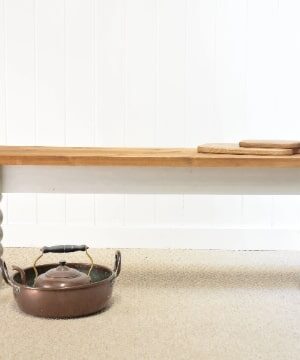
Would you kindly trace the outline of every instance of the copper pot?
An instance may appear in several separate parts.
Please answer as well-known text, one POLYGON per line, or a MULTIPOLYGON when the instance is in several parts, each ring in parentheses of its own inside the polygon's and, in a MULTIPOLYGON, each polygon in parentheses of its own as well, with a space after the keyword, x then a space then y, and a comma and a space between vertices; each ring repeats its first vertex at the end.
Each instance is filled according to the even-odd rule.
POLYGON ((69 245, 63 246, 47 247, 41 248, 42 254, 35 262, 33 266, 25 269, 13 265, 13 269, 17 271, 12 277, 9 276, 5 262, 0 257, 0 267, 4 279, 6 283, 12 286, 15 299, 20 309, 26 313, 36 316, 50 318, 70 318, 83 316, 98 312, 106 307, 111 297, 115 279, 119 276, 121 269, 121 254, 119 250, 115 254, 115 265, 113 270, 103 266, 94 264, 92 259, 87 252, 88 247, 84 245, 79 246, 69 245), (44 253, 51 252, 62 253, 76 251, 85 251, 91 260, 91 264, 73 263, 60 262, 60 264, 49 264, 36 266, 37 261, 44 253))

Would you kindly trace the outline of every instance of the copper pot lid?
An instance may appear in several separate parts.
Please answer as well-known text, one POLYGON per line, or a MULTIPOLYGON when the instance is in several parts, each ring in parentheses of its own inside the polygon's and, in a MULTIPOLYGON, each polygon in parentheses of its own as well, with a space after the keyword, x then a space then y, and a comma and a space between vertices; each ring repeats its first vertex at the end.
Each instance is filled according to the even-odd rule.
POLYGON ((65 261, 60 261, 58 266, 49 270, 46 272, 38 276, 35 281, 34 286, 40 288, 60 288, 76 286, 82 285, 89 284, 91 281, 90 277, 86 274, 75 269, 67 266, 65 261))

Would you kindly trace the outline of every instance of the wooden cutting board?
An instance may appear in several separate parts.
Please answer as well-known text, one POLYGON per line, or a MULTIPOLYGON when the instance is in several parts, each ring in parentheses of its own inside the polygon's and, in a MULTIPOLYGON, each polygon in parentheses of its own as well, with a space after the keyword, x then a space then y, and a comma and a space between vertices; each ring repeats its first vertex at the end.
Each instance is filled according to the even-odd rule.
POLYGON ((240 147, 251 148, 272 148, 291 149, 299 149, 300 147, 300 141, 280 140, 243 140, 239 142, 240 147))
POLYGON ((277 156, 292 155, 296 152, 292 149, 284 149, 262 148, 247 148, 241 147, 237 144, 213 143, 215 144, 208 144, 200 145, 197 149, 199 153, 225 154, 248 155, 264 155, 277 156))

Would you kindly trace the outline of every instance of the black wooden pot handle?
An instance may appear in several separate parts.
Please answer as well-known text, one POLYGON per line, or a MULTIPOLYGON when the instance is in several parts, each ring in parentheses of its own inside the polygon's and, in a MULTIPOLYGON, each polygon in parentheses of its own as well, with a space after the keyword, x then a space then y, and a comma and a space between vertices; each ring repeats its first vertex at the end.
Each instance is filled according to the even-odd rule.
POLYGON ((59 245, 55 246, 47 247, 46 246, 41 249, 42 252, 45 253, 69 253, 79 251, 86 251, 88 248, 88 246, 84 245, 59 245))
POLYGON ((87 251, 88 247, 87 245, 55 245, 57 246, 46 247, 46 246, 40 249, 42 253, 34 262, 33 267, 35 274, 35 278, 39 277, 38 276, 38 272, 36 268, 36 265, 39 259, 46 253, 69 253, 79 251, 85 251, 87 255, 91 262, 91 266, 87 276, 89 276, 94 266, 94 262, 92 257, 91 256, 87 251))

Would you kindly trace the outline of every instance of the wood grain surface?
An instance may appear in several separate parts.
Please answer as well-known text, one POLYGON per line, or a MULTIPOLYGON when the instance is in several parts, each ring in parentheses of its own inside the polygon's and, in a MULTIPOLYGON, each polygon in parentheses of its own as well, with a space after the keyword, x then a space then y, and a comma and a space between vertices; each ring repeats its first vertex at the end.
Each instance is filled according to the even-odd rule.
POLYGON ((243 148, 236 144, 229 144, 221 143, 219 144, 205 144, 198 147, 198 152, 201 153, 225 154, 250 155, 265 155, 269 156, 271 155, 275 156, 294 155, 294 149, 285 149, 263 148, 243 148))
POLYGON ((220 154, 197 153, 197 149, 193 148, 93 148, 71 147, 39 147, 17 146, 0 146, 0 165, 73 165, 83 166, 87 165, 102 166, 114 166, 169 167, 269 167, 286 168, 300 167, 300 155, 275 156, 220 154))
POLYGON ((264 148, 293 149, 299 149, 300 147, 300 141, 282 140, 243 140, 239 142, 239 146, 241 147, 250 148, 264 148))

